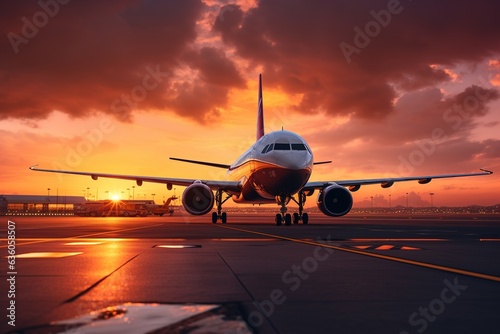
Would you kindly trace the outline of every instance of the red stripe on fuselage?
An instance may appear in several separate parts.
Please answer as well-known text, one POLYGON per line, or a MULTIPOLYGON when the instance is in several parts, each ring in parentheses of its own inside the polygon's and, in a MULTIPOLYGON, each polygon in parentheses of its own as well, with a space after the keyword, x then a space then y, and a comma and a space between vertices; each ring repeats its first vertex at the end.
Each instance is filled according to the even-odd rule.
POLYGON ((242 182, 242 190, 239 196, 233 196, 233 200, 238 203, 250 202, 259 203, 274 202, 276 196, 283 194, 286 195, 294 195, 306 184, 311 174, 311 169, 291 169, 265 162, 251 159, 238 166, 229 170, 229 179, 242 182))

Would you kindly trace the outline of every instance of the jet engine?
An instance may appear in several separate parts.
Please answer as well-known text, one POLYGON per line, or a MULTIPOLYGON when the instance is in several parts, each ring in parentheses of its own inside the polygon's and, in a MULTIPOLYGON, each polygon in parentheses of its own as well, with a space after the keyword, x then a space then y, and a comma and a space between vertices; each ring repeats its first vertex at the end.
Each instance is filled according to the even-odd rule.
POLYGON ((187 212, 193 215, 203 215, 211 211, 213 207, 214 203, 214 197, 213 193, 209 187, 199 181, 195 181, 195 182, 185 189, 182 196, 182 203, 187 212))
POLYGON ((326 215, 335 217, 342 216, 348 213, 351 209, 353 202, 352 196, 349 191, 345 188, 336 184, 333 184, 321 190, 318 196, 317 203, 318 208, 326 215))

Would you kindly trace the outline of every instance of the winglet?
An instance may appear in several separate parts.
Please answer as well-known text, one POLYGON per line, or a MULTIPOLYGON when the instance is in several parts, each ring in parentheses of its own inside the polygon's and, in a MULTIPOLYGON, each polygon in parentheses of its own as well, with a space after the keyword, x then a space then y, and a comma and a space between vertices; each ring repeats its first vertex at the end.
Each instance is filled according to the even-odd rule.
POLYGON ((486 169, 480 168, 480 170, 489 174, 493 174, 493 171, 491 171, 486 169))
POLYGON ((28 168, 31 170, 36 170, 36 167, 39 165, 37 164, 33 165, 28 168))
POLYGON ((258 102, 258 106, 257 125, 256 140, 259 140, 264 134, 263 104, 262 91, 262 74, 259 74, 259 85, 258 102))

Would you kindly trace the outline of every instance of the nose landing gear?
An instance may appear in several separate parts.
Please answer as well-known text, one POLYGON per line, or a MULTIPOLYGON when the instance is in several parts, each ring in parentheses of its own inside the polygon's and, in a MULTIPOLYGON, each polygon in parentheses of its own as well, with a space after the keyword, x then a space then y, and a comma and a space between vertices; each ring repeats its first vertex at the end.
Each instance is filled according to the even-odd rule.
POLYGON ((302 190, 298 194, 298 200, 291 196, 282 194, 276 197, 277 202, 280 207, 280 213, 276 214, 275 219, 275 224, 280 227, 284 221, 285 226, 290 226, 292 222, 292 217, 287 211, 287 205, 291 199, 292 200, 299 205, 298 212, 293 214, 293 223, 298 224, 301 220, 303 224, 308 224, 309 220, 308 214, 303 212, 305 201, 306 203, 306 195, 302 190))

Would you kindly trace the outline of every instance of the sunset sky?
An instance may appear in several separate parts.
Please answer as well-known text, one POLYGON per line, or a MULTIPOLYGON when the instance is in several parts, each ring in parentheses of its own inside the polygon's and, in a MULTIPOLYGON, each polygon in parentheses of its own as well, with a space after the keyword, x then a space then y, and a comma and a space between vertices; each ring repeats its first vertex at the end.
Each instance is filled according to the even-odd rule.
MULTIPOLYGON (((399 183, 386 190, 377 185, 361 187, 354 195, 355 206, 369 206, 372 195, 377 206, 387 206, 390 194, 393 205, 406 205, 406 192, 412 206, 430 205, 430 192, 434 192, 434 205, 500 204, 500 3, 496 1, 408 1, 204 0, 152 1, 148 0, 70 1, 43 0, 39 1, 1 1, 0 6, 0 78, 0 149, 2 153, 0 194, 45 194, 86 195, 103 199, 114 194, 126 199, 133 190, 135 198, 153 198, 158 202, 174 194, 158 183, 132 188, 133 182, 31 172, 29 166, 140 175, 209 179, 225 179, 223 170, 171 161, 169 156, 230 164, 255 141, 258 74, 263 73, 265 125, 266 132, 285 129, 300 134, 312 148, 316 161, 333 160, 333 164, 316 166, 311 181, 472 172, 484 167, 496 172, 491 176, 433 181, 429 184, 399 183)), ((182 194, 182 187, 176 187, 176 195, 182 194)))

